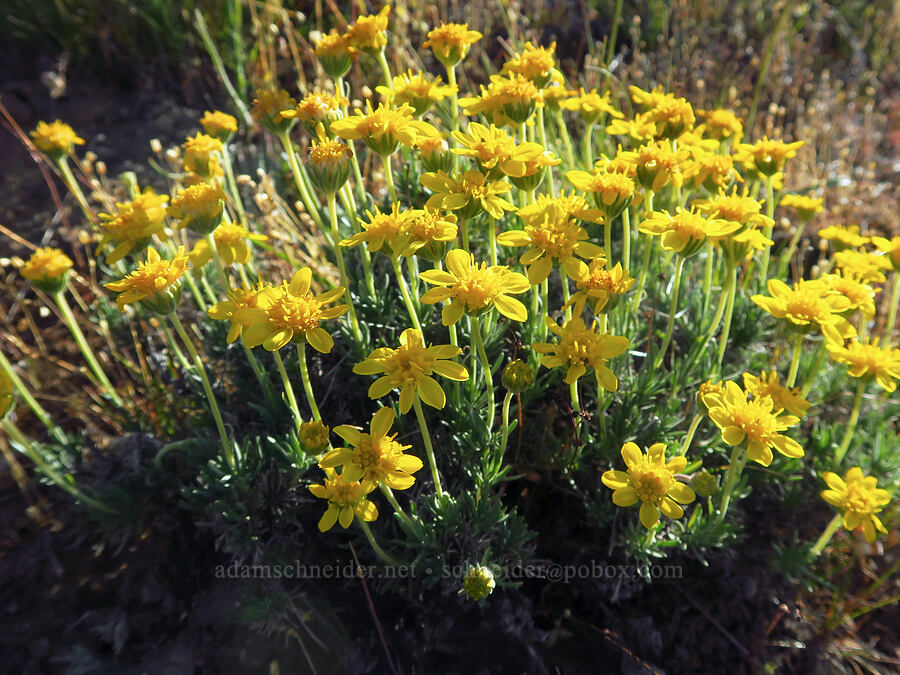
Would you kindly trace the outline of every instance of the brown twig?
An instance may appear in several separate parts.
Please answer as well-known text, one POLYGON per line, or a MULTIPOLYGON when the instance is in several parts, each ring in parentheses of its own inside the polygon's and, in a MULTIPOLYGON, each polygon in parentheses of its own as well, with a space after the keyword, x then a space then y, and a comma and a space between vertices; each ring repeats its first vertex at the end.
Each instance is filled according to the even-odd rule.
POLYGON ((399 675, 388 648, 381 624, 379 620, 360 564, 352 542, 348 542, 351 552, 357 568, 357 573, 361 581, 370 612, 372 616, 385 654, 391 671, 395 675, 399 675))

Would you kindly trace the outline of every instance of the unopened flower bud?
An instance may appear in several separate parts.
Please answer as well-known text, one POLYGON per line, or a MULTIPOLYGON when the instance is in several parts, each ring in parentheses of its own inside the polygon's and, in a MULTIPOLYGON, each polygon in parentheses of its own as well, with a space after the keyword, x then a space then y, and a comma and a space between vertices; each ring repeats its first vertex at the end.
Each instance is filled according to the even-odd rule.
POLYGON ((502 383, 511 393, 520 393, 528 389, 534 383, 534 372, 531 367, 520 359, 514 359, 504 368, 502 376, 502 383))
POLYGON ((698 496, 709 497, 715 494, 718 490, 718 482, 715 476, 704 469, 694 475, 690 481, 690 486, 698 496))
POLYGON ((471 567, 467 573, 463 583, 463 591, 470 597, 477 602, 488 596, 492 592, 496 585, 492 571, 486 566, 480 565, 471 567))

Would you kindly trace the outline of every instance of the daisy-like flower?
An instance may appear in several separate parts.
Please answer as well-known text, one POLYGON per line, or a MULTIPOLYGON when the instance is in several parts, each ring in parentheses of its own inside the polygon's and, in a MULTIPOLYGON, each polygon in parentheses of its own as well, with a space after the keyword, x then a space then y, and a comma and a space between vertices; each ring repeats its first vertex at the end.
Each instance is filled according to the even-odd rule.
POLYGON ((442 409, 446 402, 445 392, 432 375, 439 375, 452 380, 463 381, 468 380, 469 374, 465 367, 456 362, 449 360, 461 353, 461 348, 450 345, 436 345, 426 348, 422 333, 415 329, 407 329, 400 335, 400 346, 396 349, 386 347, 375 349, 368 357, 353 368, 353 372, 360 375, 384 374, 369 387, 368 394, 370 398, 375 399, 386 395, 392 390, 400 388, 400 413, 407 414, 417 397, 431 407, 442 409))
POLYGON ((795 157, 799 148, 803 146, 804 141, 798 141, 791 143, 786 143, 780 140, 771 140, 764 136, 761 140, 751 144, 739 143, 736 148, 734 158, 736 162, 751 166, 765 176, 770 177, 783 170, 786 160, 795 157))
POLYGON ((453 155, 451 154, 447 138, 444 134, 421 138, 418 145, 418 155, 426 171, 431 172, 435 172, 442 171, 447 172, 451 170, 453 159, 453 155))
POLYGON ((840 269, 838 273, 821 275, 820 280, 833 290, 846 297, 851 303, 848 314, 859 310, 867 320, 871 320, 875 315, 876 311, 875 302, 875 295, 882 289, 876 289, 867 283, 858 279, 840 269))
POLYGON ((232 115, 219 111, 205 111, 200 123, 206 134, 215 138, 223 143, 227 143, 238 130, 237 119, 232 115))
POLYGON ((569 277, 577 281, 585 277, 589 271, 587 265, 581 258, 589 260, 602 256, 604 252, 600 247, 587 241, 588 235, 585 229, 552 201, 543 212, 526 223, 523 230, 512 230, 498 234, 497 241, 500 245, 517 247, 526 246, 530 247, 520 258, 520 263, 527 267, 527 277, 531 284, 542 283, 550 274, 555 263, 562 265, 569 277))
POLYGON ((391 407, 383 407, 374 414, 370 424, 370 433, 364 433, 357 427, 342 425, 334 428, 334 432, 352 447, 348 448, 337 448, 325 454, 319 461, 319 466, 324 469, 342 467, 342 477, 347 481, 359 480, 377 485, 383 484, 392 489, 402 490, 411 487, 416 482, 412 474, 423 467, 423 462, 418 457, 404 453, 412 445, 403 445, 396 441, 396 433, 389 435, 395 416, 391 407))
POLYGON ((205 134, 198 133, 193 137, 188 137, 186 141, 182 146, 184 150, 183 161, 185 171, 192 173, 204 178, 209 178, 217 173, 220 168, 216 154, 223 150, 223 144, 218 138, 205 134))
POLYGON ((114 264, 135 250, 143 249, 154 235, 161 236, 165 227, 166 205, 169 199, 169 195, 158 195, 150 188, 146 188, 130 201, 116 203, 116 215, 100 213, 100 224, 103 234, 97 247, 95 255, 105 246, 111 243, 115 244, 114 248, 106 257, 107 264, 114 264))
POLYGON ((691 157, 683 166, 684 179, 686 184, 695 188, 705 187, 712 194, 736 180, 740 181, 744 180, 735 172, 731 156, 708 151, 698 147, 690 148, 691 157))
POLYGON ((510 137, 506 131, 493 125, 486 127, 476 122, 470 122, 466 133, 455 131, 451 134, 460 146, 451 151, 458 155, 472 157, 478 162, 479 167, 488 177, 499 178, 504 175, 512 177, 525 176, 528 162, 536 160, 544 151, 543 147, 536 143, 527 142, 517 145, 514 138, 510 137))
POLYGON ((872 243, 890 262, 895 272, 900 270, 900 236, 895 236, 890 239, 879 236, 872 236, 872 243))
POLYGON ((442 23, 437 27, 428 32, 427 39, 423 45, 424 48, 431 48, 435 56, 446 68, 451 69, 466 56, 472 44, 480 40, 483 36, 480 32, 469 29, 468 24, 450 23, 442 23))
POLYGON ((694 501, 696 494, 687 484, 677 481, 676 476, 685 470, 688 460, 682 456, 677 456, 666 462, 665 457, 666 446, 662 443, 652 444, 645 455, 635 443, 629 442, 622 446, 621 453, 628 471, 608 470, 600 477, 603 484, 614 491, 612 497, 614 504, 621 507, 629 507, 641 501, 639 516, 643 526, 650 529, 658 524, 661 512, 669 518, 678 519, 684 515, 684 509, 678 504, 688 504, 694 501))
POLYGON ((499 196, 512 190, 510 184, 500 180, 489 180, 485 174, 473 170, 465 172, 460 178, 453 178, 443 171, 435 173, 425 173, 420 176, 420 182, 433 193, 426 202, 426 208, 457 211, 460 218, 468 220, 482 210, 495 219, 501 219, 505 211, 511 211, 517 209, 513 204, 499 196))
POLYGON ((743 373, 744 389, 756 399, 767 397, 771 398, 775 405, 776 413, 785 410, 792 415, 801 416, 805 414, 811 405, 802 395, 799 388, 789 389, 780 384, 777 370, 767 373, 762 371, 758 377, 748 372, 743 373))
POLYGON ((561 102, 570 97, 573 93, 567 88, 564 76, 557 68, 551 70, 548 82, 541 90, 541 95, 545 105, 549 109, 555 111, 559 110, 561 102))
POLYGON ((877 487, 877 478, 873 476, 864 476, 860 467, 851 467, 842 479, 833 472, 823 472, 822 477, 829 489, 821 493, 821 498, 844 513, 842 523, 845 530, 852 531, 861 526, 866 542, 873 543, 877 536, 876 531, 887 534, 887 530, 877 515, 890 501, 890 494, 885 490, 877 487))
POLYGON ((73 266, 73 261, 60 250, 52 247, 37 248, 19 270, 22 276, 32 282, 32 284, 48 293, 53 293, 62 289, 66 283, 69 271, 73 266))
POLYGON ((268 130, 280 135, 287 132, 294 125, 294 120, 284 116, 281 111, 294 109, 297 103, 286 90, 274 88, 263 89, 261 88, 256 90, 256 97, 252 103, 251 112, 252 118, 268 130))
POLYGON ((177 227, 182 228, 186 227, 200 234, 204 235, 213 231, 221 222, 226 195, 222 187, 217 183, 200 182, 187 188, 180 190, 171 201, 171 205, 167 209, 167 214, 179 220, 177 227))
POLYGON ((673 148, 671 142, 667 140, 647 142, 634 151, 618 153, 622 158, 635 165, 638 182, 646 189, 657 192, 670 183, 677 187, 683 183, 683 176, 679 168, 687 155, 687 151, 680 149, 676 152, 673 148))
POLYGON ((511 182, 521 190, 528 191, 534 191, 540 184, 544 175, 544 169, 547 167, 558 166, 563 161, 548 150, 543 150, 536 158, 525 161, 525 173, 521 176, 510 176, 511 182))
POLYGON ((635 193, 635 182, 625 174, 610 172, 599 167, 590 172, 575 170, 567 172, 566 177, 577 189, 593 195, 596 203, 605 213, 608 222, 615 217, 627 206, 631 203, 635 193))
POLYGON ((627 136, 639 142, 643 143, 653 140, 657 134, 656 125, 649 118, 648 114, 638 114, 632 119, 613 119, 611 123, 605 128, 608 135, 622 136, 627 136))
POLYGON ((638 230, 642 233, 661 237, 661 247, 665 250, 674 251, 685 257, 697 253, 707 239, 717 240, 736 232, 742 227, 738 223, 717 218, 707 218, 692 208, 690 211, 677 207, 674 217, 667 211, 655 211, 639 225, 638 230))
POLYGON ((517 213, 527 225, 541 225, 549 212, 567 214, 580 220, 599 224, 603 222, 604 212, 598 209, 592 208, 584 197, 573 192, 568 194, 563 189, 555 198, 545 194, 538 195, 533 203, 519 209, 517 213))
POLYGON ((612 269, 607 269, 608 261, 602 257, 592 260, 588 265, 588 275, 576 282, 577 292, 573 294, 569 301, 563 308, 574 304, 574 315, 580 316, 586 304, 589 303, 594 314, 608 313, 618 305, 620 298, 630 290, 636 280, 630 276, 629 272, 623 269, 621 263, 617 263, 612 269))
POLYGON ((885 256, 865 251, 847 249, 834 253, 834 260, 838 269, 863 281, 871 283, 883 283, 886 279, 884 272, 890 270, 892 266, 889 260, 885 256))
POLYGON ((336 194, 346 182, 350 174, 352 158, 352 152, 348 145, 337 140, 327 139, 324 125, 320 123, 317 129, 317 140, 312 143, 309 152, 307 167, 310 180, 313 185, 327 194, 336 194))
POLYGON ((254 306, 237 309, 230 320, 243 325, 242 338, 245 345, 251 348, 261 345, 268 351, 277 351, 292 341, 296 342, 304 340, 320 353, 329 353, 334 345, 331 335, 320 326, 320 322, 341 316, 349 310, 348 305, 344 304, 326 307, 340 298, 347 290, 341 285, 316 297, 310 290, 312 274, 311 268, 305 267, 297 271, 290 280, 277 287, 266 287, 258 292, 254 306))
POLYGON ((493 124, 500 125, 508 124, 517 125, 525 123, 538 105, 543 105, 540 89, 530 80, 512 73, 508 76, 492 75, 487 89, 482 85, 479 96, 462 98, 458 102, 469 117, 481 114, 485 115, 493 124))
POLYGON ((293 108, 281 111, 281 115, 285 118, 298 120, 310 134, 316 135, 318 125, 322 124, 326 133, 329 132, 331 123, 342 117, 341 106, 348 103, 347 99, 339 95, 322 90, 316 90, 303 97, 293 108))
POLYGON ((389 250, 388 255, 397 256, 402 247, 397 244, 406 233, 409 223, 414 216, 413 211, 400 211, 400 203, 394 203, 390 212, 382 213, 376 205, 374 214, 366 210, 367 222, 361 219, 359 223, 362 230, 339 242, 339 246, 352 247, 364 242, 367 244, 367 249, 371 252, 379 251, 386 245, 389 250))
POLYGON ((354 23, 349 26, 344 36, 348 44, 355 49, 372 54, 384 48, 387 43, 387 37, 386 33, 389 21, 390 5, 386 5, 375 15, 360 15, 354 23))
POLYGON ((320 35, 315 39, 313 52, 328 76, 335 80, 346 75, 357 56, 355 48, 351 46, 345 36, 333 29, 326 35, 320 35))
POLYGON ((870 237, 861 235, 861 229, 859 225, 830 225, 818 231, 819 238, 830 242, 836 251, 842 251, 850 249, 855 249, 864 246, 870 242, 870 237))
POLYGON ((446 271, 433 269, 420 273, 420 279, 437 287, 428 290, 421 298, 421 303, 430 304, 452 300, 442 311, 442 322, 446 327, 459 321, 466 312, 475 317, 493 306, 504 316, 515 321, 526 321, 528 312, 521 302, 508 296, 525 292, 531 287, 525 276, 509 270, 507 266, 488 266, 484 263, 476 264, 473 255, 461 249, 454 249, 446 255, 446 271))
POLYGON ((531 345, 535 351, 542 354, 541 363, 546 368, 566 367, 565 383, 571 384, 588 372, 588 368, 593 369, 599 385, 608 391, 615 392, 618 387, 618 379, 606 365, 607 361, 622 354, 630 345, 627 337, 598 333, 595 325, 588 329, 583 320, 576 316, 566 322, 564 326, 559 326, 550 318, 546 317, 547 326, 559 339, 557 343, 536 343, 531 345))
POLYGON ((739 142, 743 136, 743 122, 731 109, 714 109, 712 110, 698 110, 697 114, 704 120, 696 130, 705 137, 723 141, 730 138, 735 142, 739 142))
POLYGON ((234 319, 239 310, 257 307, 258 295, 266 286, 262 281, 254 288, 247 288, 243 287, 229 290, 227 294, 228 299, 217 303, 210 307, 207 312, 209 317, 215 320, 230 320, 230 326, 226 339, 228 344, 235 342, 241 335, 245 325, 234 319))
POLYGON ((118 308, 123 311, 126 305, 137 303, 156 313, 163 315, 170 314, 176 308, 181 292, 181 279, 186 271, 189 260, 183 247, 179 247, 173 260, 164 260, 154 248, 150 247, 147 254, 147 261, 139 263, 137 268, 121 280, 106 283, 105 287, 119 293, 116 300, 118 308))
POLYGON ((748 399, 748 393, 735 383, 729 381, 724 384, 723 394, 712 393, 705 396, 703 400, 708 409, 708 415, 721 430, 721 437, 724 442, 732 446, 745 445, 748 458, 764 466, 769 466, 773 458, 772 448, 788 457, 797 458, 804 456, 803 448, 795 441, 781 432, 798 423, 800 418, 793 415, 786 415, 775 411, 775 404, 772 398, 764 397, 748 399))
POLYGON ((511 57, 505 62, 500 72, 501 75, 516 74, 534 82, 538 87, 544 87, 549 80, 555 64, 555 57, 556 41, 548 47, 535 46, 529 41, 524 44, 522 52, 511 57))
POLYGON ((879 338, 868 337, 862 342, 856 337, 845 344, 841 341, 826 341, 826 347, 832 360, 838 363, 846 364, 850 366, 848 374, 855 378, 860 378, 865 381, 875 380, 880 387, 891 393, 895 391, 897 387, 896 380, 900 379, 900 349, 892 347, 889 343, 883 346, 879 346, 879 338))
POLYGON ((355 114, 331 123, 331 131, 342 138, 349 140, 361 139, 371 150, 384 157, 393 154, 400 144, 413 148, 423 138, 438 135, 438 131, 430 124, 415 119, 415 109, 407 103, 395 108, 380 103, 376 109, 372 109, 371 100, 366 100, 366 111, 356 110, 355 114))
POLYGON ((445 244, 456 239, 458 233, 457 218, 454 214, 448 214, 426 208, 410 211, 408 220, 404 231, 391 243, 399 255, 407 257, 415 254, 430 260, 439 260, 442 256, 442 249, 445 244))
MULTIPOLYGON (((251 233, 245 226, 234 223, 222 223, 213 233, 216 248, 223 263, 227 266, 235 264, 244 265, 250 262, 251 256, 250 244, 254 242, 261 242, 269 240, 266 235, 251 233)), ((200 239, 190 254, 190 259, 195 269, 203 266, 211 259, 212 255, 206 239, 200 239)))
POLYGON ((76 145, 82 145, 86 142, 75 133, 71 126, 58 120, 51 123, 40 121, 37 127, 29 134, 36 148, 56 162, 63 157, 73 153, 76 145))
POLYGON ((770 227, 774 226, 774 221, 762 214, 763 203, 749 196, 745 186, 741 192, 734 188, 729 194, 722 190, 710 198, 697 200, 691 204, 701 213, 730 221, 736 222, 745 227, 753 226, 770 227))
POLYGON ((786 320, 789 327, 793 330, 805 333, 817 328, 828 338, 838 342, 843 337, 852 337, 857 333, 853 327, 841 314, 850 309, 851 303, 846 297, 830 289, 820 280, 800 280, 791 287, 777 279, 768 279, 767 286, 770 296, 756 295, 751 296, 752 301, 774 317, 786 320))
POLYGON ((794 209, 797 213, 802 221, 810 221, 816 214, 824 211, 824 198, 817 198, 801 195, 788 194, 782 196, 777 204, 782 207, 794 209))
POLYGON ((392 77, 391 87, 381 85, 375 88, 383 98, 386 104, 397 106, 408 104, 414 108, 416 117, 420 117, 433 105, 456 93, 459 88, 455 85, 443 85, 441 77, 431 78, 425 73, 409 71, 392 77))
POLYGON ((373 483, 347 480, 340 474, 332 470, 328 470, 323 484, 314 484, 309 486, 310 492, 316 497, 328 500, 328 508, 318 523, 319 532, 325 532, 331 529, 338 522, 344 530, 349 527, 355 517, 359 517, 362 521, 371 522, 377 519, 378 515, 377 506, 365 497, 377 487, 373 483))
POLYGON ((658 136, 667 139, 675 139, 682 135, 686 130, 692 129, 695 122, 695 117, 692 106, 685 98, 666 93, 662 93, 654 97, 653 105, 646 108, 644 113, 647 120, 654 123, 658 136))

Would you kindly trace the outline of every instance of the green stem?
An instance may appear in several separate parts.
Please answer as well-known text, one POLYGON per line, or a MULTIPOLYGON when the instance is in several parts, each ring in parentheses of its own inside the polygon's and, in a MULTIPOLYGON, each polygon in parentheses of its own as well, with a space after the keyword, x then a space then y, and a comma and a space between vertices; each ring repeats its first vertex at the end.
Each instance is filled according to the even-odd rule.
POLYGON ((190 369, 190 364, 179 346, 177 341, 165 322, 159 322, 159 326, 165 338, 167 343, 174 353, 176 358, 184 371, 190 369))
POLYGON ((496 221, 492 216, 489 220, 488 232, 489 236, 489 250, 490 266, 497 266, 498 262, 496 235, 496 221))
POLYGON ((412 520, 404 511, 397 501, 390 487, 380 482, 379 487, 382 493, 391 505, 393 508, 398 518, 402 521, 414 532, 416 528, 415 524, 412 520))
MULTIPOLYGON (((342 204, 349 218, 355 227, 355 231, 359 231, 356 207, 353 197, 352 191, 346 183, 344 189, 340 192, 342 204)), ((360 246, 363 262, 363 269, 366 286, 371 298, 377 297, 376 296, 372 271, 372 262, 370 254, 368 250, 365 246, 360 246)))
POLYGON ((437 467, 431 438, 419 398, 416 394, 414 400, 414 407, 426 450, 427 457, 434 482, 436 494, 440 497, 444 496, 437 467))
POLYGON ((565 320, 568 321, 572 316, 572 308, 569 304, 571 297, 567 274, 564 266, 560 263, 559 270, 560 280, 561 282, 565 309, 564 314, 565 320))
POLYGON ((272 352, 281 378, 287 400, 295 420, 295 425, 298 431, 300 426, 304 421, 299 409, 294 391, 279 351, 278 349, 272 352))
POLYGON ((208 306, 201 293, 193 277, 192 273, 189 271, 182 276, 187 283, 192 295, 200 310, 205 314, 207 314, 208 306))
POLYGON ((254 123, 253 119, 242 98, 235 89, 229 77, 217 48, 209 33, 204 17, 200 9, 195 9, 194 14, 196 26, 206 49, 212 60, 218 75, 236 108, 240 113, 246 127, 251 128, 254 123))
POLYGON ((567 164, 567 168, 571 169, 575 167, 574 153, 573 148, 564 117, 561 109, 557 109, 555 115, 560 135, 562 137, 566 154, 567 164))
POLYGON ((58 165, 63 175, 64 182, 75 197, 83 214, 89 222, 95 222, 94 216, 91 212, 83 193, 74 176, 69 165, 67 156, 62 156, 58 161, 58 165))
POLYGON ((55 424, 49 414, 37 401, 31 394, 25 384, 19 377, 2 351, 0 351, 0 368, 12 382, 14 387, 19 394, 42 424, 46 427, 49 433, 61 444, 66 444, 68 441, 66 434, 55 424))
POLYGON ((780 258, 777 269, 776 278, 782 279, 787 271, 787 268, 797 249, 799 242, 805 231, 807 223, 805 221, 796 227, 788 246, 780 258))
POLYGON ((848 451, 859 417, 866 383, 864 379, 860 378, 858 382, 855 394, 854 402, 849 421, 841 444, 835 455, 835 464, 839 466, 848 451))
POLYGON ((227 144, 223 144, 222 154, 226 180, 240 221, 246 221, 246 213, 235 177, 234 173, 232 159, 227 144))
POLYGON ((788 375, 785 386, 791 390, 795 385, 799 368, 800 358, 802 353, 804 334, 799 332, 794 335, 792 346, 792 358, 788 375))
POLYGON ((385 552, 376 541, 372 532, 367 523, 357 516, 355 519, 358 522, 366 537, 377 556, 389 565, 396 567, 402 566, 402 563, 397 559, 385 552))
POLYGON ((706 316, 709 307, 709 303, 711 295, 713 270, 714 252, 714 248, 711 241, 707 241, 706 246, 706 255, 704 275, 702 316, 706 316))
POLYGON ((350 288, 350 282, 346 270, 340 239, 336 207, 335 193, 328 193, 327 198, 331 230, 334 243, 334 249, 338 265, 341 280, 341 284, 346 290, 347 303, 349 310, 348 312, 354 337, 358 345, 363 345, 363 340, 354 305, 351 297, 350 288))
MULTIPOLYGON (((631 314, 636 315, 639 309, 646 281, 653 247, 651 236, 645 234, 641 238, 644 248, 641 270, 638 280, 637 288, 631 314)), ((644 211, 645 215, 650 215, 653 211, 653 200, 654 194, 651 190, 647 190, 644 205, 644 211)))
MULTIPOLYGON (((449 85, 455 88, 451 96, 451 113, 452 127, 451 131, 455 132, 459 130, 459 107, 458 86, 455 68, 455 65, 446 67, 448 82, 449 85)), ((458 156, 454 152, 452 159, 451 171, 455 175, 458 163, 458 156)), ((451 133, 451 138, 454 145, 456 144, 451 133)))
POLYGON ((217 429, 225 458, 229 467, 234 468, 234 458, 232 450, 216 399, 213 392, 201 358, 183 325, 176 313, 172 312, 168 316, 182 341, 193 359, 196 370, 201 380, 217 429))
POLYGON ((581 411, 580 401, 578 388, 577 379, 569 384, 570 396, 572 406, 573 410, 577 413, 581 411))
POLYGON ((681 255, 677 255, 676 268, 666 332, 661 346, 654 360, 654 369, 658 368, 661 364, 671 341, 674 327, 675 317, 677 312, 679 295, 682 276, 685 258, 681 255))
POLYGON ((586 126, 582 140, 582 156, 585 163, 586 169, 589 172, 593 170, 593 158, 592 137, 595 124, 588 124, 586 126))
POLYGON ((392 88, 392 77, 389 65, 386 58, 384 46, 377 52, 377 59, 382 69, 385 80, 385 84, 388 89, 392 88))
POLYGON ((607 69, 612 61, 616 51, 616 44, 619 25, 622 15, 624 0, 616 0, 613 20, 609 42, 607 46, 606 63, 607 69))
POLYGON ((723 489, 721 504, 717 520, 719 523, 723 521, 728 510, 733 490, 736 483, 739 478, 743 468, 744 456, 744 448, 741 446, 735 446, 732 451, 723 489))
POLYGON ((302 381, 307 400, 312 412, 313 417, 316 422, 321 422, 321 417, 312 387, 309 375, 306 353, 306 341, 298 342, 297 349, 302 381))
MULTIPOLYGON (((732 321, 737 287, 736 271, 736 267, 730 259, 727 263, 728 267, 728 285, 725 312, 725 318, 724 323, 720 337, 717 360, 716 375, 720 375, 721 373, 732 321)), ((713 325, 713 332, 717 326, 713 325)))
POLYGON ((831 540, 836 532, 840 529, 843 520, 841 514, 836 514, 830 521, 821 535, 810 550, 810 556, 814 558, 820 554, 831 540))
POLYGON ((54 300, 60 310, 64 320, 80 349, 92 372, 116 406, 123 407, 124 403, 105 373, 79 326, 65 297, 64 288, 53 295, 54 300))
POLYGON ((392 203, 396 203, 398 200, 395 186, 392 174, 392 169, 390 159, 390 155, 383 155, 382 157, 385 177, 390 197, 392 203))
MULTIPOLYGON (((766 214, 770 219, 774 219, 774 191, 773 180, 771 176, 767 176, 766 181, 766 214)), ((760 287, 764 287, 766 283, 771 252, 771 246, 765 248, 760 266, 759 275, 759 283, 760 287)), ((770 220, 764 230, 764 236, 771 240, 774 227, 774 220, 770 220)))
MULTIPOLYGON (((630 271, 630 265, 631 232, 630 213, 630 208, 626 206, 621 213, 623 232, 623 246, 622 263, 625 271, 630 271)), ((607 257, 609 260, 611 253, 607 251, 607 257)))
MULTIPOLYGON (((544 118, 544 108, 540 106, 537 110, 537 124, 539 131, 541 144, 544 149, 549 151, 544 118)), ((547 176, 544 185, 545 191, 552 197, 556 197, 556 189, 554 179, 554 174, 553 167, 548 165, 546 168, 547 176)))
POLYGON ((472 317, 472 337, 475 349, 482 364, 482 368, 484 372, 484 379, 487 390, 488 399, 486 417, 487 415, 487 429, 489 434, 491 433, 495 412, 495 399, 491 364, 486 351, 482 334, 481 322, 479 317, 472 317))
POLYGON ((697 412, 694 417, 678 453, 681 456, 686 456, 701 421, 702 421, 703 415, 697 412))
POLYGON ((223 290, 227 292, 231 286, 229 278, 218 250, 214 235, 211 232, 204 235, 211 254, 219 279, 223 286, 223 290))
POLYGON ((816 375, 824 362, 827 354, 827 351, 824 338, 819 345, 813 365, 808 374, 804 385, 801 389, 801 394, 805 399, 811 390, 815 382, 816 375))
POLYGON ((888 346, 893 345, 893 332, 896 325, 896 321, 898 309, 898 304, 900 304, 900 271, 894 271, 890 299, 888 318, 884 328, 883 341, 888 346))
POLYGON ((513 393, 509 391, 505 395, 502 407, 502 411, 501 415, 502 425, 501 440, 497 457, 498 463, 502 463, 503 458, 507 447, 509 430, 509 410, 513 393))
POLYGON ((400 288, 401 294, 414 328, 422 334, 422 328, 413 304, 405 278, 400 265, 399 256, 393 255, 391 259, 395 275, 398 281, 400 288))
POLYGON ((279 135, 288 158, 289 163, 295 182, 297 188, 304 206, 309 215, 320 229, 324 230, 324 225, 317 205, 313 200, 308 190, 302 167, 300 165, 296 156, 292 142, 288 130, 279 135))

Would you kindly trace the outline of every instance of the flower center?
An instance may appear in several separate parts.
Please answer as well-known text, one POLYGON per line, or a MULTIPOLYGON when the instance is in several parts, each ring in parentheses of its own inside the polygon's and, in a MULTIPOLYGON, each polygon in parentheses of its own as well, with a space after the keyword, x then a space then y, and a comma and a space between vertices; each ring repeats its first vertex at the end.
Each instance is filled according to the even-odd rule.
POLYGON ((471 310, 479 310, 500 293, 497 276, 488 271, 485 263, 481 263, 479 267, 471 267, 464 276, 460 276, 453 289, 457 298, 464 301, 471 310))
POLYGON ((286 291, 274 301, 272 305, 266 310, 269 321, 279 328, 288 328, 296 331, 307 332, 317 328, 321 317, 320 307, 311 294, 303 296, 297 296, 290 293, 286 291))
POLYGON ((651 466, 644 462, 642 467, 636 472, 632 473, 631 483, 641 501, 646 503, 657 504, 663 499, 674 481, 673 474, 663 467, 651 466))

